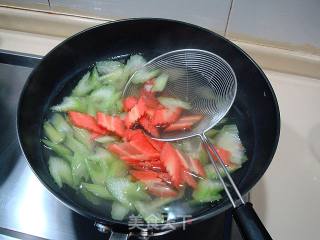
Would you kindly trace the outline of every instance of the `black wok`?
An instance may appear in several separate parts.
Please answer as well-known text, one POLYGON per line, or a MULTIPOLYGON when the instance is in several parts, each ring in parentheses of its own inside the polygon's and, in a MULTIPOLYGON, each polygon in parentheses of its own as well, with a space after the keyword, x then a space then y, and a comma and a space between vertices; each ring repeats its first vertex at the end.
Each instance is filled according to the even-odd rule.
MULTIPOLYGON (((19 140, 24 153, 32 169, 49 191, 70 208, 79 213, 109 227, 114 231, 123 232, 128 232, 127 222, 115 221, 98 211, 93 210, 81 201, 70 197, 55 184, 49 172, 46 159, 43 155, 42 148, 40 141, 43 122, 49 106, 60 101, 63 96, 69 93, 71 88, 75 85, 75 80, 97 61, 108 58, 123 57, 138 53, 142 54, 147 60, 169 51, 184 48, 198 48, 212 52, 224 58, 232 67, 238 80, 238 90, 235 103, 230 113, 240 129, 240 137, 247 151, 248 160, 240 170, 232 175, 242 194, 247 193, 257 182, 262 176, 268 167, 274 155, 278 142, 280 127, 280 116, 276 97, 268 80, 262 71, 252 59, 238 47, 226 39, 212 32, 197 26, 177 21, 161 19, 130 19, 108 23, 86 30, 67 39, 46 55, 38 66, 31 74, 25 85, 20 98, 17 121, 19 140)), ((261 224, 255 225, 253 221, 259 221, 254 213, 246 208, 235 213, 236 220, 241 222, 240 226, 249 239, 269 239, 261 224)), ((203 211, 192 217, 192 224, 214 216, 230 207, 229 201, 225 196, 222 201, 212 206, 209 210, 203 211)), ((176 226, 182 226, 182 219, 172 224, 176 226)))

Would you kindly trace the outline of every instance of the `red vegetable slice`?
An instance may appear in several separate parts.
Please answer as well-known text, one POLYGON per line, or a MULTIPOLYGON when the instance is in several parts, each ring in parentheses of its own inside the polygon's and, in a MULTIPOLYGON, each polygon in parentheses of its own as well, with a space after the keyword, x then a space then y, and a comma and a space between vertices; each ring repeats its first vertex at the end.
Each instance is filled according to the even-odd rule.
POLYGON ((140 98, 138 101, 138 103, 133 107, 132 108, 128 113, 125 119, 125 123, 128 128, 129 128, 133 127, 136 122, 145 114, 146 109, 146 105, 143 99, 140 98))
POLYGON ((122 143, 116 143, 108 145, 107 148, 109 151, 119 156, 128 156, 137 155, 141 155, 142 153, 130 144, 126 142, 122 143))
POLYGON ((205 175, 205 171, 201 163, 198 159, 194 159, 190 157, 189 159, 190 159, 191 168, 193 172, 200 176, 204 177, 205 175))
POLYGON ((138 100, 137 98, 133 96, 131 96, 127 97, 127 98, 123 100, 123 105, 125 113, 126 112, 130 111, 133 107, 137 104, 138 100))
POLYGON ((154 126, 153 126, 151 122, 147 116, 142 116, 144 117, 140 118, 139 122, 141 126, 142 126, 144 130, 150 134, 155 137, 159 137, 160 135, 158 129, 154 126))
POLYGON ((164 145, 164 142, 155 140, 149 137, 147 137, 147 139, 152 146, 159 152, 161 152, 162 149, 164 145))
POLYGON ((119 136, 123 137, 125 133, 125 127, 123 121, 117 116, 110 116, 106 114, 99 112, 97 114, 97 122, 101 127, 105 128, 110 131, 118 135, 119 136))
POLYGON ((130 129, 126 129, 125 133, 124 140, 129 141, 133 139, 136 134, 138 134, 143 133, 141 129, 136 129, 134 130, 130 129))
MULTIPOLYGON (((223 148, 219 147, 215 146, 217 147, 215 147, 224 164, 228 166, 232 165, 232 163, 230 159, 231 159, 231 152, 223 148)), ((214 160, 217 161, 218 161, 218 160, 215 155, 211 150, 210 148, 210 150, 211 154, 214 160)))
POLYGON ((87 114, 82 113, 78 112, 70 111, 68 114, 70 120, 73 125, 77 127, 89 130, 89 131, 97 133, 102 135, 107 133, 107 130, 103 128, 98 125, 95 118, 87 114))
POLYGON ((130 142, 131 145, 139 151, 150 158, 159 158, 160 154, 159 153, 149 142, 146 136, 142 133, 138 133, 136 134, 135 134, 133 139, 130 142))
POLYGON ((106 134, 100 134, 95 132, 91 132, 90 134, 90 138, 91 140, 95 140, 95 139, 105 135, 106 134))
POLYGON ((174 147, 169 143, 165 143, 162 150, 160 155, 160 159, 163 164, 166 168, 167 172, 170 174, 172 182, 175 187, 179 187, 180 185, 183 181, 182 177, 181 170, 183 170, 183 167, 180 161, 176 151, 174 147))
POLYGON ((147 188, 148 192, 149 192, 153 195, 159 197, 176 197, 178 194, 178 192, 174 190, 165 183, 163 182, 154 182, 150 181, 146 183, 147 188))
POLYGON ((136 179, 143 182, 149 182, 147 181, 157 182, 161 182, 162 180, 158 177, 158 173, 152 171, 134 170, 129 170, 130 174, 136 179))
POLYGON ((177 121, 171 124, 163 130, 166 132, 177 131, 181 131, 190 130, 194 124, 195 124, 201 120, 202 118, 202 116, 200 115, 190 115, 188 116, 184 116, 182 117, 177 121))
POLYGON ((186 183, 191 187, 194 189, 197 187, 197 183, 196 181, 190 172, 186 171, 184 171, 183 174, 183 178, 186 183))
POLYGON ((147 117, 148 115, 149 119, 152 119, 153 118, 156 111, 156 109, 152 108, 147 108, 145 113, 147 117))
POLYGON ((134 155, 123 155, 119 157, 122 159, 128 161, 135 161, 139 162, 143 161, 147 161, 152 160, 149 157, 143 154, 138 154, 134 155))
POLYGON ((157 109, 152 120, 152 124, 155 126, 165 126, 174 122, 178 120, 182 112, 182 109, 177 107, 173 107, 175 108, 165 108, 157 109))
POLYGON ((187 158, 177 149, 175 149, 177 156, 181 164, 185 169, 189 169, 189 163, 187 162, 187 158))

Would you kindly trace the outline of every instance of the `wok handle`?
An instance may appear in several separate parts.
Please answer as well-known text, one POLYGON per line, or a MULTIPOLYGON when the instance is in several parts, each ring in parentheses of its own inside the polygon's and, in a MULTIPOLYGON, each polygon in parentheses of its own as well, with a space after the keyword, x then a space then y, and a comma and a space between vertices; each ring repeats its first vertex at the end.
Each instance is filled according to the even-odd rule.
POLYGON ((254 209, 252 203, 248 202, 244 204, 240 204, 238 207, 234 208, 233 213, 232 213, 241 233, 243 239, 246 240, 272 240, 272 239, 268 232, 259 218, 254 209))
POLYGON ((129 235, 124 233, 114 232, 112 231, 110 235, 109 240, 127 240, 129 235))

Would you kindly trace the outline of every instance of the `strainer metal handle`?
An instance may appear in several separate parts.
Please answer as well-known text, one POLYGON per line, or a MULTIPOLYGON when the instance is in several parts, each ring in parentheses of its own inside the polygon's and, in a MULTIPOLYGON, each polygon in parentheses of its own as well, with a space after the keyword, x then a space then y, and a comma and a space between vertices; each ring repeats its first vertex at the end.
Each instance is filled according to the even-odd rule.
POLYGON ((242 236, 244 240, 272 240, 270 235, 259 218, 250 202, 245 202, 242 197, 241 194, 233 180, 224 164, 215 147, 204 134, 201 134, 200 137, 203 142, 208 155, 210 160, 227 195, 230 201, 234 208, 233 213, 234 218, 240 230, 242 236), (218 164, 221 166, 236 195, 238 199, 234 199, 226 184, 224 179, 222 177, 218 168, 218 164), (218 163, 215 161, 210 153, 210 149, 218 160, 218 163), (236 203, 240 201, 239 205, 236 203))

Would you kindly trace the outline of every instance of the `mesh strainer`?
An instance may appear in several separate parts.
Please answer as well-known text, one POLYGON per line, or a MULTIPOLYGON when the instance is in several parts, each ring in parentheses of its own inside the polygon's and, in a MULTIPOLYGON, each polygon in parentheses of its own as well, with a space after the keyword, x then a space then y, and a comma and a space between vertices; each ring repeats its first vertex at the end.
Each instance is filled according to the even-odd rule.
MULTIPOLYGON (((190 131, 183 131, 175 133, 162 133, 159 138, 152 138, 162 141, 174 141, 196 136, 199 136, 202 140, 209 157, 220 180, 233 206, 237 207, 236 202, 233 198, 222 177, 218 168, 218 163, 222 166, 230 183, 242 204, 245 203, 239 191, 223 163, 214 146, 209 141, 204 133, 215 125, 224 117, 231 107, 235 99, 237 88, 237 82, 235 74, 230 65, 223 59, 215 54, 207 51, 196 49, 182 49, 169 52, 159 56, 148 62, 140 71, 150 72, 155 70, 159 70, 169 76, 165 93, 190 103, 191 107, 190 112, 197 114, 201 114, 203 117, 200 123, 190 131), (214 161, 209 151, 210 148, 216 156, 219 162, 214 161)), ((123 95, 128 96, 136 95, 141 87, 137 84, 133 84, 131 80, 135 77, 136 72, 129 80, 124 90, 123 95)))

